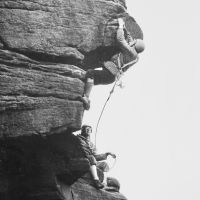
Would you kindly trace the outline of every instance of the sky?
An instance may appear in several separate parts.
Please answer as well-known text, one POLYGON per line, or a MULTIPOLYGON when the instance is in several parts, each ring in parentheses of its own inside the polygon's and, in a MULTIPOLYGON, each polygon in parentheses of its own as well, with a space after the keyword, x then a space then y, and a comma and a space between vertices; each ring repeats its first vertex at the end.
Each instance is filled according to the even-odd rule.
MULTIPOLYGON (((141 54, 139 62, 135 66, 137 70, 131 69, 124 75, 123 79, 124 89, 117 87, 111 97, 105 109, 96 133, 97 146, 99 153, 110 151, 117 155, 116 163, 112 158, 108 158, 108 162, 112 168, 108 176, 112 176, 116 178, 120 181, 121 187, 120 192, 125 195, 128 199, 143 200, 200 200, 200 194, 200 110, 200 66, 199 62, 200 30, 200 19, 199 4, 198 0, 166 0, 168 1, 154 0, 149 1, 143 0, 126 0, 129 14, 134 17, 144 32, 144 39, 146 46, 145 52, 141 54)), ((90 110, 85 112, 83 122, 93 126, 93 137, 94 135, 99 115, 113 85, 95 86, 92 91, 91 96, 91 106, 90 110)))

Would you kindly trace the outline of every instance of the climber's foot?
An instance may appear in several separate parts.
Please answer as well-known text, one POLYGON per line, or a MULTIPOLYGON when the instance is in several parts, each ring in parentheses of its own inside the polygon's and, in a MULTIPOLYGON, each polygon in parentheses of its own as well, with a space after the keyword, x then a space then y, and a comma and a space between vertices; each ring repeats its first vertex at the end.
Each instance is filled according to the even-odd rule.
POLYGON ((83 107, 84 105, 85 110, 89 110, 90 108, 90 101, 88 97, 84 96, 81 96, 79 97, 80 101, 84 102, 83 103, 83 107))
POLYGON ((118 18, 119 29, 120 28, 124 28, 125 26, 124 22, 122 18, 118 18))
POLYGON ((100 189, 104 188, 104 184, 103 184, 98 180, 94 180, 94 186, 96 189, 100 189))

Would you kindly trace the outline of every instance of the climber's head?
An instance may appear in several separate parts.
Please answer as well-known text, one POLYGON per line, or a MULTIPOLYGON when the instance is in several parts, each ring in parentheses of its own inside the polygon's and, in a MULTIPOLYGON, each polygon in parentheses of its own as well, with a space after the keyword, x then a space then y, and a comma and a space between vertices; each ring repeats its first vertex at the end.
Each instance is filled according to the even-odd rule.
POLYGON ((140 53, 144 51, 145 47, 145 45, 142 39, 134 39, 136 40, 132 40, 134 41, 130 43, 130 46, 133 47, 133 45, 137 53, 140 53))
POLYGON ((83 125, 81 129, 81 135, 85 137, 89 137, 92 132, 92 127, 89 125, 83 125))

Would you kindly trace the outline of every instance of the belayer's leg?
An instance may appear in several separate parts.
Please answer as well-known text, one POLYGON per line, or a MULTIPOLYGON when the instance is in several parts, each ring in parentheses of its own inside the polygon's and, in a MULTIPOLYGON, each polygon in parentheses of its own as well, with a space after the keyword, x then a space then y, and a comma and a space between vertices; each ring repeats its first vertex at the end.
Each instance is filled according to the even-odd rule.
POLYGON ((104 176, 103 183, 106 184, 107 173, 109 170, 110 169, 108 163, 104 161, 100 161, 102 162, 97 162, 97 165, 96 165, 98 169, 99 169, 103 172, 104 176))
POLYGON ((94 184, 95 188, 100 189, 102 189, 104 186, 105 185, 101 183, 97 174, 97 170, 96 165, 91 165, 90 168, 90 172, 94 181, 94 184))
POLYGON ((105 185, 101 183, 98 176, 97 171, 96 163, 97 164, 95 157, 92 155, 88 155, 87 157, 90 164, 90 166, 89 170, 93 179, 95 188, 100 189, 102 189, 104 186, 105 185))

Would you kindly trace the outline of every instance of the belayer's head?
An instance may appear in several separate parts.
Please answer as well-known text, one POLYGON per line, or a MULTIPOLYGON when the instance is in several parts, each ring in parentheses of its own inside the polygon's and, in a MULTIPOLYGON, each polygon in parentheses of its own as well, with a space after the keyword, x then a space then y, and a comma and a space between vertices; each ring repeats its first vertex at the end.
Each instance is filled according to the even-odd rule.
POLYGON ((81 129, 81 135, 85 137, 90 137, 90 135, 92 132, 92 127, 89 125, 83 125, 81 129))
POLYGON ((145 47, 144 41, 141 39, 134 39, 136 40, 132 40, 134 41, 129 44, 132 48, 134 46, 135 49, 137 53, 140 53, 144 51, 145 47))

